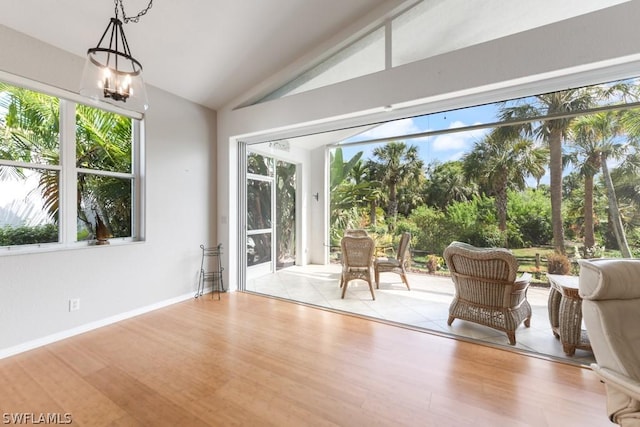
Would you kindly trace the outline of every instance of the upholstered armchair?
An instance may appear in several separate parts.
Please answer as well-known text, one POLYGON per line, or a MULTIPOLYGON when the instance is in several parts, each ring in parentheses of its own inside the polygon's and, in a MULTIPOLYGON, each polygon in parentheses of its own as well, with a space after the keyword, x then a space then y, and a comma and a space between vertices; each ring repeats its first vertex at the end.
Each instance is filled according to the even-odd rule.
POLYGON ((620 259, 604 259, 600 260, 580 260, 579 293, 583 300, 582 305, 583 318, 597 363, 591 365, 592 369, 605 383, 607 395, 607 410, 610 420, 622 426, 640 426, 640 260, 620 259))
POLYGON ((509 250, 501 248, 479 248, 462 242, 453 242, 444 250, 444 257, 455 286, 455 295, 449 309, 448 326, 457 318, 483 325, 505 332, 511 345, 516 345, 515 331, 522 321, 529 328, 532 311, 526 297, 530 276, 526 274, 517 279, 518 264, 515 257, 509 250))

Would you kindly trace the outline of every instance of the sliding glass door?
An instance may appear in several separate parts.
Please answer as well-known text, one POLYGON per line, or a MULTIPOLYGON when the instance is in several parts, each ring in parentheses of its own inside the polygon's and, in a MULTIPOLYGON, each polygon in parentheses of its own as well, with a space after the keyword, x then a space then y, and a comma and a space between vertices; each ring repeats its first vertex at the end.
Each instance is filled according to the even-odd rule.
POLYGON ((247 271, 251 275, 273 272, 277 269, 295 264, 296 220, 296 165, 252 152, 247 153, 246 198, 246 263, 247 271))

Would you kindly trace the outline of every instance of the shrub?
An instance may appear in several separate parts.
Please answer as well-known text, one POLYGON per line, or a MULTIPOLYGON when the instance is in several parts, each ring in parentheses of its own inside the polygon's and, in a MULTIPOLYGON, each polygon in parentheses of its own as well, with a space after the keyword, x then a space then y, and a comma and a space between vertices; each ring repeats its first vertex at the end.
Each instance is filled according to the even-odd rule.
POLYGON ((429 273, 434 273, 438 270, 440 269, 441 261, 442 263, 442 258, 437 256, 437 255, 432 254, 427 256, 426 265, 427 269, 429 273))
POLYGON ((571 270, 571 264, 567 256, 559 253, 552 253, 547 256, 548 272, 550 274, 557 274, 564 275, 568 274, 571 270))
POLYGON ((412 233, 412 242, 416 250, 432 253, 441 253, 450 242, 451 238, 447 234, 448 230, 444 223, 444 214, 437 209, 425 206, 421 206, 413 211, 407 221, 413 223, 413 228, 406 225, 401 226, 412 233))
MULTIPOLYGON (((517 234, 521 236, 522 243, 515 242, 513 247, 536 246, 548 244, 551 242, 553 234, 551 220, 551 207, 549 194, 544 188, 538 189, 527 188, 524 192, 513 191, 509 191, 508 212, 510 234, 513 235, 517 234)), ((510 235, 510 244, 512 243, 512 238, 510 235)))
POLYGON ((605 248, 597 245, 597 244, 590 248, 583 246, 577 247, 577 253, 582 257, 588 259, 596 258, 600 258, 604 256, 605 248))
POLYGON ((44 224, 46 225, 32 226, 9 227, 0 228, 0 246, 9 246, 56 242, 58 241, 58 227, 54 224, 44 224))

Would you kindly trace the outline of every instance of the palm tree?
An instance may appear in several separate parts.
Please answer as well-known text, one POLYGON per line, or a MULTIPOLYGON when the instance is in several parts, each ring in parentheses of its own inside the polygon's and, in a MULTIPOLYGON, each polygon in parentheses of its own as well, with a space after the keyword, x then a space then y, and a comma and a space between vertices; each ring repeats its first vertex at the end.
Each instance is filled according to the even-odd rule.
POLYGON ((424 194, 428 205, 443 209, 454 201, 469 201, 478 191, 478 187, 476 183, 465 179, 464 172, 464 164, 460 161, 451 161, 443 163, 432 163, 427 168, 427 181, 424 194))
MULTIPOLYGON (((59 147, 59 102, 57 98, 0 82, 0 108, 6 111, 0 136, 0 158, 34 164, 58 165, 60 160, 59 147)), ((58 205, 59 195, 58 190, 59 172, 41 169, 37 171, 41 177, 39 183, 44 208, 49 219, 54 223, 58 222, 58 205)), ((0 176, 2 180, 11 179, 24 179, 27 168, 9 168, 0 166, 0 176)))
POLYGON ((584 206, 584 244, 586 252, 594 248, 595 242, 593 214, 593 184, 594 176, 602 169, 609 202, 609 214, 611 218, 613 230, 620 248, 624 256, 630 256, 630 252, 622 222, 615 192, 607 164, 607 158, 619 158, 626 153, 628 145, 616 139, 622 130, 619 113, 610 111, 581 117, 576 120, 573 126, 574 134, 574 151, 571 159, 578 162, 579 171, 584 178, 584 191, 585 195, 584 206))
MULTIPOLYGON (((127 173, 131 172, 132 162, 132 124, 130 118, 79 104, 76 108, 76 166, 82 168, 127 173)), ((89 173, 81 173, 78 177, 78 219, 95 230, 97 217, 101 217, 112 235, 119 237, 131 235, 131 183, 128 179, 100 176, 89 173), (96 219, 88 212, 95 211, 96 219)))
POLYGON ((535 145, 532 140, 520 137, 514 138, 515 133, 504 132, 504 130, 496 129, 474 145, 473 149, 462 158, 466 178, 476 180, 487 195, 494 196, 500 231, 505 234, 505 246, 506 244, 507 216, 507 190, 511 188, 521 190, 526 187, 526 178, 532 176, 538 179, 544 174, 544 165, 547 159, 547 150, 535 145))
POLYGON ((380 180, 384 186, 389 187, 387 215, 391 218, 390 230, 391 232, 398 212, 398 186, 403 185, 412 180, 417 180, 423 173, 423 161, 418 158, 418 150, 416 146, 412 145, 408 146, 402 142, 390 142, 383 146, 376 147, 373 151, 373 155, 377 161, 381 175, 380 180))
MULTIPOLYGON (((59 164, 59 102, 57 98, 6 84, 0 82, 0 107, 7 111, 0 140, 1 156, 6 159, 36 164, 59 164)), ((76 158, 78 167, 102 171, 131 172, 131 119, 84 105, 76 105, 76 158)), ((111 225, 119 236, 131 235, 131 181, 85 173, 78 175, 78 220, 90 224, 87 213, 80 208, 81 200, 101 216, 104 221, 111 225)), ((42 170, 39 186, 44 205, 50 217, 57 222, 59 205, 59 175, 57 171, 42 170)))
POLYGON ((583 117, 580 120, 580 128, 583 133, 589 133, 589 138, 593 140, 596 147, 595 155, 599 156, 598 161, 602 170, 607 194, 609 213, 611 218, 612 226, 618 245, 624 257, 631 257, 631 254, 623 225, 616 194, 608 164, 608 159, 619 159, 625 157, 631 147, 630 141, 619 138, 623 130, 623 126, 620 119, 621 115, 617 112, 605 112, 583 117))
POLYGON ((500 116, 502 120, 519 120, 538 117, 551 116, 550 118, 540 120, 536 126, 531 122, 527 122, 519 126, 520 130, 528 135, 534 135, 547 143, 549 147, 549 164, 553 235, 555 250, 560 253, 566 253, 564 245, 564 234, 562 212, 562 182, 563 160, 562 143, 567 137, 572 123, 576 117, 575 113, 601 104, 606 101, 611 99, 615 102, 624 101, 630 94, 633 85, 626 82, 622 82, 611 85, 586 87, 553 92, 517 101, 516 105, 508 106, 505 102, 502 107, 500 116))
MULTIPOLYGON (((566 137, 573 117, 542 119, 536 127, 531 121, 521 125, 519 131, 528 136, 534 135, 547 143, 549 148, 550 192, 551 196, 553 237, 555 250, 560 253, 566 253, 564 245, 564 233, 562 213, 562 173, 563 167, 562 142, 566 137)), ((500 112, 501 121, 514 120, 551 115, 558 115, 583 110, 595 104, 596 93, 591 88, 579 88, 539 95, 533 98, 527 98, 524 102, 514 106, 503 105, 500 112)))
POLYGON ((577 119, 572 125, 573 131, 573 139, 572 150, 568 158, 570 162, 577 165, 579 174, 584 178, 584 241, 585 253, 589 253, 595 246, 594 213, 594 178, 601 168, 601 148, 599 145, 599 139, 595 133, 592 116, 584 116, 577 119))

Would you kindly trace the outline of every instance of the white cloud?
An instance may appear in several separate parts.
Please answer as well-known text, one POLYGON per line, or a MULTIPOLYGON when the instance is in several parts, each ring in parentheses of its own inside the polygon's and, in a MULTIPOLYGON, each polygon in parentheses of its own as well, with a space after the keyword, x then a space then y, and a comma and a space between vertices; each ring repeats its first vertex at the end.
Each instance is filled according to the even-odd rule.
POLYGON ((393 137, 422 132, 414 122, 413 118, 407 118, 386 123, 369 130, 351 139, 358 140, 376 139, 380 138, 393 137))
MULTIPOLYGON (((446 134, 435 137, 433 144, 433 150, 436 151, 465 150, 470 149, 473 145, 476 142, 483 138, 488 131, 488 129, 480 129, 476 130, 466 131, 446 134)), ((461 128, 469 126, 459 121, 450 123, 449 129, 461 128)))

